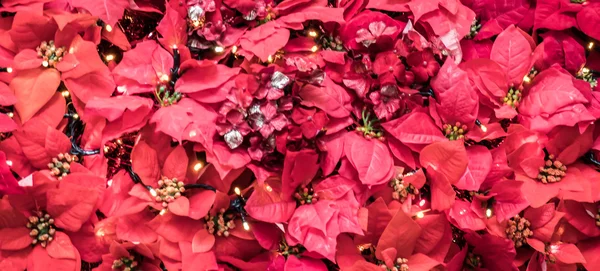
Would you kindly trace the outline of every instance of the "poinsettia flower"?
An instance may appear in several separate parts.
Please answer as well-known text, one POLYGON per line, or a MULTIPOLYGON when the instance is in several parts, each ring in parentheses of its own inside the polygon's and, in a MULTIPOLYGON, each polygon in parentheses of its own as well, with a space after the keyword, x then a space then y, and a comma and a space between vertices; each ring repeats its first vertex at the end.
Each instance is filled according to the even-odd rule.
POLYGON ((1 237, 0 249, 9 256, 3 260, 10 263, 17 269, 42 270, 61 268, 68 270, 78 270, 80 266, 80 254, 71 241, 70 235, 76 233, 95 211, 103 185, 103 179, 96 180, 90 175, 86 175, 92 183, 85 183, 79 178, 68 176, 59 182, 53 180, 41 173, 36 173, 31 178, 31 186, 27 187, 27 195, 11 195, 0 200, 0 204, 5 223, 0 226, 1 237))
POLYGON ((461 250, 447 263, 446 268, 450 271, 458 271, 467 268, 477 270, 504 271, 509 271, 518 270, 516 265, 513 262, 517 254, 513 245, 509 240, 489 234, 478 234, 473 232, 469 232, 464 237, 467 242, 461 250))
POLYGON ((393 41, 400 33, 404 27, 404 23, 397 21, 382 13, 369 11, 364 11, 357 16, 351 19, 344 27, 341 31, 341 37, 347 47, 356 50, 365 50, 373 44, 376 44, 379 49, 391 48, 393 41))
MULTIPOLYGON (((551 140, 544 145, 537 136, 529 136, 531 142, 522 142, 515 144, 515 148, 507 149, 507 157, 509 166, 515 170, 516 179, 524 182, 521 191, 532 207, 540 207, 550 199, 568 191, 575 193, 585 190, 583 184, 578 179, 584 178, 576 160, 582 156, 591 145, 591 128, 581 136, 575 126, 558 130, 550 134, 551 140)), ((507 137, 508 143, 516 142, 529 134, 526 130, 525 132, 514 132, 507 137)))
POLYGON ((372 228, 368 227, 371 234, 376 234, 372 240, 372 243, 361 243, 368 240, 361 239, 358 244, 353 244, 358 241, 340 239, 344 247, 338 251, 337 259, 343 270, 377 270, 382 268, 386 268, 392 270, 401 270, 405 269, 416 270, 430 270, 441 263, 422 253, 417 252, 419 245, 419 239, 422 229, 416 221, 401 210, 394 211, 369 209, 377 212, 372 214, 369 211, 369 220, 375 219, 374 223, 369 225, 378 226, 372 228), (364 259, 360 253, 365 251, 369 251, 371 255, 369 259, 364 259), (377 215, 385 215, 382 217, 377 215))
MULTIPOLYGON (((17 194, 24 193, 24 189, 18 185, 18 181, 13 175, 10 169, 9 164, 6 159, 6 156, 4 152, 0 151, 0 195, 13 194, 17 194)), ((9 163, 12 164, 12 161, 9 163)))
POLYGON ((108 68, 103 64, 96 51, 96 45, 84 39, 78 34, 95 25, 94 17, 49 17, 22 12, 18 12, 15 16, 13 27, 10 32, 11 39, 19 50, 14 59, 15 78, 11 81, 10 86, 17 98, 15 108, 23 122, 27 122, 37 112, 51 99, 62 81, 69 90, 74 94, 73 101, 78 111, 83 112, 83 105, 92 97, 106 97, 111 95, 115 86, 109 74, 108 68), (33 28, 41 33, 32 38, 30 34, 33 28), (88 82, 95 81, 93 86, 88 82))
POLYGON ((102 255, 102 264, 93 270, 106 271, 113 270, 116 268, 131 268, 129 269, 139 268, 144 270, 157 271, 161 270, 159 260, 155 258, 154 254, 151 249, 144 244, 135 244, 128 242, 121 243, 113 242, 110 246, 110 254, 102 255))
POLYGON ((598 221, 596 217, 598 213, 598 209, 595 203, 582 203, 572 200, 565 200, 559 206, 559 210, 565 213, 564 217, 566 221, 580 232, 590 237, 595 237, 600 235, 600 227, 598 227, 598 221))
POLYGON ((162 213, 169 212, 179 216, 183 216, 198 219, 206 215, 214 198, 214 193, 208 190, 196 191, 184 187, 189 184, 194 183, 186 178, 186 174, 188 167, 188 159, 185 150, 181 145, 171 151, 161 167, 156 151, 143 141, 140 141, 134 148, 131 155, 133 171, 138 174, 142 182, 134 185, 129 193, 132 197, 137 199, 137 203, 133 203, 125 212, 130 213, 137 213, 149 206, 162 213))
POLYGON ((584 263, 585 259, 576 245, 567 243, 557 242, 550 243, 546 242, 546 243, 533 239, 530 244, 536 251, 532 256, 527 267, 530 270, 539 270, 543 268, 542 266, 547 268, 556 270, 572 268, 576 268, 577 263, 584 263))

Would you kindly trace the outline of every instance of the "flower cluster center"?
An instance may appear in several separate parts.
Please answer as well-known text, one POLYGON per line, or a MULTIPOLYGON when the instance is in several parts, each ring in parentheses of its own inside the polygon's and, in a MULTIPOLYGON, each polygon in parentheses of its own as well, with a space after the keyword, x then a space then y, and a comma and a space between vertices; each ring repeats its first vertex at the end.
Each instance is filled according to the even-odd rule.
POLYGON ((455 125, 448 124, 444 124, 442 128, 443 128, 444 135, 450 140, 454 140, 463 139, 464 135, 467 131, 467 126, 458 122, 457 121, 455 125))
POLYGON ((527 238, 532 237, 533 233, 530 229, 531 224, 528 220, 517 215, 508 221, 508 226, 505 231, 507 235, 508 239, 512 240, 516 248, 522 247, 523 245, 527 244, 527 238))
POLYGON ((512 108, 516 108, 519 106, 522 96, 522 90, 520 89, 516 89, 510 88, 510 89, 507 94, 503 99, 503 103, 512 107, 512 108))
POLYGON ((119 259, 114 260, 112 265, 112 269, 114 270, 129 271, 134 271, 138 270, 138 263, 135 259, 133 255, 128 257, 123 257, 119 259))
POLYGON ((363 134, 364 137, 369 138, 381 138, 384 134, 377 128, 379 121, 376 117, 371 118, 371 113, 366 111, 367 110, 363 110, 361 118, 362 126, 357 127, 356 130, 357 131, 363 134))
POLYGON ((303 252, 305 251, 305 250, 303 246, 299 244, 294 246, 289 246, 285 240, 285 238, 282 238, 281 242, 279 244, 279 248, 277 251, 279 254, 286 257, 290 255, 299 255, 303 252))
POLYGON ((472 24, 470 28, 470 33, 465 36, 466 39, 471 39, 475 37, 478 33, 482 26, 478 21, 479 20, 475 19, 472 24))
POLYGON ((592 88, 594 88, 598 85, 598 81, 597 80, 593 75, 593 74, 590 70, 590 69, 583 67, 576 75, 576 77, 581 80, 588 82, 592 88))
POLYGON ((308 187, 304 185, 302 185, 302 186, 298 188, 296 194, 295 192, 294 197, 296 200, 300 205, 316 203, 318 200, 318 195, 317 195, 312 187, 308 187))
POLYGON ((172 90, 169 86, 169 82, 167 81, 168 82, 163 82, 159 83, 157 87, 155 92, 155 96, 161 107, 166 107, 177 103, 183 96, 182 94, 176 91, 172 90))
POLYGON ((45 248, 49 242, 53 240, 56 230, 54 224, 54 219, 48 214, 43 213, 39 213, 36 215, 28 217, 28 222, 25 226, 32 231, 29 233, 32 238, 32 245, 40 244, 41 246, 45 248))
POLYGON ((50 42, 43 41, 36 49, 38 57, 43 59, 42 65, 45 67, 50 67, 54 68, 58 62, 60 62, 66 53, 66 47, 56 47, 53 40, 49 41, 50 42))
POLYGON ((481 268, 483 267, 483 263, 481 258, 482 257, 471 252, 469 252, 465 258, 465 265, 470 267, 473 268, 481 268))
POLYGON ((170 202, 172 202, 176 199, 180 197, 185 190, 184 183, 180 181, 178 183, 177 178, 169 179, 163 176, 158 182, 159 188, 156 189, 156 196, 155 198, 156 202, 162 202, 162 206, 166 208, 170 202))
POLYGON ((549 155, 545 162, 544 166, 539 168, 539 173, 537 177, 538 180, 545 184, 548 183, 552 183, 559 182, 566 174, 567 168, 564 164, 559 161, 553 160, 555 159, 554 155, 549 155))
POLYGON ((72 155, 68 153, 62 153, 57 155, 57 157, 53 158, 51 162, 47 165, 50 170, 50 174, 60 180, 61 179, 69 174, 70 172, 71 163, 80 161, 76 155, 72 155))
POLYGON ((338 36, 334 37, 334 36, 329 35, 327 36, 322 36, 320 39, 320 43, 321 41, 322 48, 331 50, 336 51, 344 51, 344 48, 343 43, 340 37, 338 36))
POLYGON ((393 199, 397 200, 403 203, 410 197, 413 201, 418 194, 419 196, 419 191, 415 186, 411 184, 405 185, 403 179, 404 178, 400 175, 399 177, 392 179, 389 184, 392 188, 394 191, 392 194, 393 199))
POLYGON ((228 237, 230 233, 230 230, 235 228, 235 224, 233 220, 228 216, 225 213, 226 210, 223 207, 215 217, 209 214, 204 217, 206 223, 205 226, 209 233, 214 235, 216 233, 217 236, 221 236, 228 237))

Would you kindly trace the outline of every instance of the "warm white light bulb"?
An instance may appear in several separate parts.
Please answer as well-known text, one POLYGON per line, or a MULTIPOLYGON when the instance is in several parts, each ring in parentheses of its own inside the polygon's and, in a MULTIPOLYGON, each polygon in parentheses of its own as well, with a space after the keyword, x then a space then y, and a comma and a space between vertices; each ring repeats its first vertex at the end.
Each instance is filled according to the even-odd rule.
POLYGON ((492 210, 488 208, 487 210, 486 208, 486 217, 490 218, 492 215, 492 210))
POLYGON ((198 171, 203 167, 202 163, 199 162, 195 164, 193 168, 194 171, 198 171))
POLYGON ((416 215, 418 219, 419 217, 419 219, 424 217, 424 213, 423 212, 418 212, 416 215))
POLYGON ((237 186, 236 188, 235 186, 234 191, 236 195, 241 195, 241 192, 239 188, 237 186))
POLYGON ((250 229, 250 227, 248 223, 247 222, 243 222, 243 226, 244 230, 249 231, 250 229))
POLYGON ((316 46, 315 44, 313 47, 312 46, 310 50, 313 52, 317 52, 318 48, 317 44, 316 46))
POLYGON ((224 50, 224 48, 220 46, 216 46, 214 49, 215 52, 218 53, 222 53, 224 50))
POLYGON ((106 23, 105 28, 107 32, 112 32, 113 29, 111 25, 107 24, 106 23))

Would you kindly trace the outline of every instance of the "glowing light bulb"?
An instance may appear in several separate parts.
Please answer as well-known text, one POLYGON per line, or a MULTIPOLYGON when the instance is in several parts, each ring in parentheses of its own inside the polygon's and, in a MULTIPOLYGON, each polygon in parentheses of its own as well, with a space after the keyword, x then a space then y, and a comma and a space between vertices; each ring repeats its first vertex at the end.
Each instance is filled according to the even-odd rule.
POLYGON ((65 98, 70 96, 70 95, 69 91, 65 90, 61 92, 62 96, 65 97, 65 98))
POLYGON ((197 20, 194 20, 192 23, 194 27, 199 27, 201 22, 197 20))
POLYGON ((419 202, 419 206, 421 207, 424 206, 426 202, 425 199, 423 199, 419 202))
POLYGON ((590 72, 589 68, 585 67, 583 67, 581 71, 581 73, 586 74, 590 72))
POLYGON ((589 49, 587 50, 592 50, 593 49, 595 45, 594 42, 589 42, 587 48, 589 49))
POLYGON ((164 82, 168 82, 169 80, 169 75, 165 74, 162 74, 160 77, 160 81, 164 82))
POLYGON ((99 229, 96 233, 96 236, 101 237, 103 237, 105 234, 103 229, 99 229))
POLYGON ((273 59, 272 55, 269 55, 267 60, 269 63, 273 62, 273 59))
POLYGON ((250 229, 250 227, 248 223, 247 222, 243 222, 243 226, 244 230, 249 231, 250 229))
POLYGON ((239 188, 237 187, 234 188, 234 193, 239 196, 240 194, 241 196, 241 192, 239 188))
POLYGON ((203 167, 203 164, 199 162, 195 164, 193 168, 193 170, 197 172, 198 171, 203 167))
POLYGON ((317 37, 317 35, 318 35, 316 31, 312 30, 311 29, 308 33, 310 37, 317 37))
POLYGON ((13 162, 10 160, 6 160, 6 163, 9 167, 13 165, 13 162))
POLYGON ((487 132, 487 127, 485 125, 481 124, 480 127, 481 129, 484 133, 487 132))
POLYGON ((531 79, 527 74, 523 79, 524 82, 527 83, 531 82, 531 79))
POLYGON ((42 66, 47 67, 49 66, 49 62, 44 60, 42 63, 42 66))
POLYGON ((232 51, 230 51, 234 54, 237 53, 238 48, 235 44, 232 48, 232 51))
POLYGON ((268 192, 272 192, 273 191, 272 187, 267 184, 265 187, 265 188, 268 192))
POLYGON ((14 117, 14 113, 12 112, 8 112, 7 115, 9 118, 13 118, 14 117))
POLYGON ((113 180, 111 179, 110 178, 107 182, 107 186, 110 187, 112 186, 113 180))
POLYGON ((315 46, 311 47, 311 49, 309 49, 313 52, 316 52, 318 50, 318 46, 317 45, 313 45, 315 46))
POLYGON ((361 245, 359 246, 358 247, 359 251, 362 251, 360 252, 364 251, 364 247, 361 245))
POLYGON ((155 197, 157 196, 157 194, 156 190, 152 189, 154 188, 149 188, 149 191, 152 196, 155 197))
POLYGON ((423 212, 418 212, 416 215, 418 219, 419 217, 419 219, 424 217, 424 213, 423 212))
POLYGON ((224 48, 220 46, 216 46, 214 49, 215 52, 218 53, 222 53, 224 50, 224 48))
POLYGON ((490 218, 492 215, 492 210, 488 208, 487 210, 486 208, 486 217, 490 218))
POLYGON ((113 29, 111 25, 107 24, 105 26, 105 30, 108 32, 112 32, 113 29))
POLYGON ((116 142, 118 142, 116 143, 120 145, 124 143, 123 142, 122 139, 119 138, 119 140, 118 138, 116 142))
POLYGON ((167 211, 167 209, 162 209, 159 214, 159 215, 163 216, 167 211))
POLYGON ((72 117, 74 119, 79 119, 79 118, 78 114, 73 114, 72 117))
POLYGON ((12 73, 13 71, 14 70, 10 67, 7 67, 6 70, 8 73, 12 73))
POLYGON ((173 50, 174 49, 178 49, 178 48, 177 44, 175 44, 171 46, 173 50))
POLYGON ((106 61, 110 61, 114 60, 114 55, 108 55, 105 57, 106 61))

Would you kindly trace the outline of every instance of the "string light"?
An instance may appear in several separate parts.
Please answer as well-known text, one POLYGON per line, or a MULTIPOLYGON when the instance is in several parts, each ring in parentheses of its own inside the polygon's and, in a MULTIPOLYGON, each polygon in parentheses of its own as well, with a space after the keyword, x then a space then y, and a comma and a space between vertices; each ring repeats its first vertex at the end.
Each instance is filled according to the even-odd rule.
POLYGON ((8 112, 7 115, 9 118, 13 118, 14 117, 14 113, 12 112, 8 112))
POLYGON ((49 62, 44 60, 42 63, 42 64, 44 67, 48 67, 49 66, 49 62))
POLYGON ((249 231, 250 229, 250 227, 248 223, 247 222, 243 222, 243 226, 244 230, 249 231))
POLYGON ((148 188, 149 191, 152 196, 155 197, 157 196, 157 194, 156 190, 155 190, 152 188, 148 188))
POLYGON ((65 98, 70 96, 70 95, 69 91, 65 90, 61 92, 62 96, 65 97, 65 98))
POLYGON ((203 167, 203 164, 200 162, 199 162, 195 164, 193 168, 193 170, 197 172, 198 171, 203 167))
POLYGON ((269 63, 273 62, 273 59, 272 55, 269 55, 267 60, 269 63))
POLYGON ((480 127, 483 132, 486 133, 487 131, 487 127, 486 126, 482 124, 480 127))
POLYGON ((104 230, 103 229, 99 229, 96 233, 96 236, 101 237, 105 236, 104 230))
POLYGON ((112 186, 113 180, 111 179, 110 178, 107 182, 107 186, 110 187, 112 186))
POLYGON ((13 165, 13 162, 10 160, 6 160, 6 163, 9 167, 13 165))
POLYGON ((490 218, 492 215, 492 210, 488 208, 487 210, 486 208, 486 217, 490 218))
POLYGON ((162 209, 159 214, 159 215, 163 216, 167 211, 167 209, 162 209))
POLYGON ((416 215, 416 217, 420 219, 424 217, 424 212, 418 212, 416 215))
POLYGON ((426 202, 425 199, 423 199, 419 202, 419 206, 421 207, 424 206, 426 202))
POLYGON ((314 52, 316 52, 318 50, 318 46, 316 45, 315 45, 311 47, 311 51, 314 52))
POLYGON ((241 192, 239 188, 237 187, 235 187, 234 190, 235 194, 239 196, 240 194, 241 196, 241 192))
POLYGON ((308 33, 310 37, 317 37, 317 35, 318 35, 316 31, 312 30, 311 29, 308 33))
POLYGON ((593 49, 595 45, 594 42, 589 42, 587 48, 589 49, 587 50, 592 50, 593 49))
POLYGON ((173 50, 174 49, 178 49, 178 48, 177 44, 175 44, 171 46, 173 50))
POLYGON ((220 46, 216 46, 214 49, 215 52, 218 53, 222 53, 224 50, 224 48, 220 46))
POLYGON ((523 78, 523 81, 526 83, 530 83, 531 82, 531 78, 527 75, 523 78))
POLYGON ((238 49, 238 48, 235 44, 232 48, 232 51, 230 51, 234 54, 236 54, 238 49))
POLYGON ((105 30, 108 32, 112 32, 113 29, 112 26, 111 26, 108 24, 105 25, 105 30))
POLYGON ((108 55, 105 57, 106 61, 110 62, 110 61, 114 60, 114 55, 108 54, 110 55, 108 55))
POLYGON ((272 187, 267 184, 265 187, 265 188, 268 192, 272 192, 273 191, 272 187))
POLYGON ((12 73, 13 71, 12 67, 7 67, 6 70, 7 73, 12 73))

